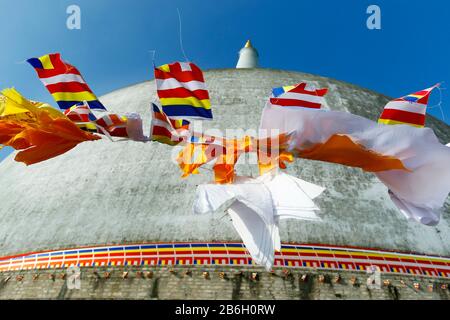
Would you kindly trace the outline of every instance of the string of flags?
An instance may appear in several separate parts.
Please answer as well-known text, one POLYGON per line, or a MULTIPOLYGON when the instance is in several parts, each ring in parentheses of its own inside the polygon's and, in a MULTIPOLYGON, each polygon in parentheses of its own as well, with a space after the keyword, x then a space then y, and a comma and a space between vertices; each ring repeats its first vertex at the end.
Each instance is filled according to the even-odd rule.
POLYGON ((126 139, 141 142, 157 142, 172 146, 184 146, 176 159, 184 177, 200 173, 198 169, 207 164, 213 164, 214 184, 198 186, 194 212, 201 214, 222 210, 222 203, 230 204, 226 210, 254 260, 269 269, 273 266, 274 252, 280 250, 280 237, 278 227, 280 219, 295 219, 321 221, 315 212, 320 209, 313 202, 325 189, 278 171, 299 158, 336 163, 374 173, 387 188, 393 203, 406 218, 427 225, 438 225, 441 211, 450 191, 450 148, 440 143, 433 131, 425 126, 426 111, 430 95, 440 84, 392 101, 385 106, 378 123, 350 113, 323 109, 328 89, 311 87, 306 83, 274 88, 262 112, 260 126, 261 132, 280 132, 275 135, 246 136, 230 139, 218 136, 208 136, 192 130, 191 120, 212 120, 213 116, 209 94, 201 68, 190 62, 176 62, 154 68, 158 100, 151 104, 152 118, 149 136, 145 136, 140 115, 135 113, 121 115, 109 113, 90 88, 77 68, 63 61, 59 52, 27 60, 62 111, 45 104, 28 100, 14 89, 4 89, 0 96, 0 147, 9 146, 19 151, 14 160, 30 165, 56 157, 87 141, 95 141, 102 137, 126 139), (257 154, 260 178, 236 177, 235 166, 241 155, 252 152, 257 154), (97 117, 94 111, 104 112, 97 117), (274 208, 273 199, 278 199, 274 208))

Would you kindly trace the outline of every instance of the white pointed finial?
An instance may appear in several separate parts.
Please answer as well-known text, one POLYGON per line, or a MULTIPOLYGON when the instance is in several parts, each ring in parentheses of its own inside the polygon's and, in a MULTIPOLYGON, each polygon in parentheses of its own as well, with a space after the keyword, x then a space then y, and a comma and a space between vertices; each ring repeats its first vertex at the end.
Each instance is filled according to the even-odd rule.
POLYGON ((252 68, 256 68, 258 67, 258 63, 259 57, 257 50, 253 47, 250 41, 251 40, 248 40, 244 48, 241 49, 239 53, 239 59, 236 68, 239 69, 252 68))

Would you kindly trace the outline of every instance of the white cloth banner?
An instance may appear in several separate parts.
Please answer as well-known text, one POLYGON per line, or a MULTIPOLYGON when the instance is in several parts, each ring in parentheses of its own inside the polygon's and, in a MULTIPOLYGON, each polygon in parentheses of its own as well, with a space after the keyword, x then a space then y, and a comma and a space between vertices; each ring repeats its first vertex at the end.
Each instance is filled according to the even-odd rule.
POLYGON ((344 112, 306 109, 307 108, 284 108, 272 106, 269 102, 263 111, 260 128, 265 130, 276 129, 283 133, 295 132, 291 146, 303 150, 308 149, 317 144, 326 142, 330 137, 336 134, 345 135, 366 148, 382 155, 391 156, 401 160, 410 171, 396 170, 385 171, 377 173, 378 178, 385 184, 398 201, 393 201, 399 209, 411 219, 427 225, 437 225, 440 218, 440 211, 450 191, 450 149, 441 143, 430 128, 417 128, 406 125, 381 125, 365 118, 344 112), (400 200, 404 205, 399 207, 400 200), (405 205, 410 209, 405 209, 405 205))
POLYGON ((236 177, 235 183, 227 185, 209 184, 198 186, 194 208, 194 212, 198 214, 212 213, 227 210, 231 218, 234 227, 246 246, 255 263, 264 266, 267 270, 271 270, 274 261, 275 251, 281 251, 281 244, 278 226, 281 219, 294 219, 320 221, 319 217, 314 212, 319 210, 312 200, 320 195, 326 189, 283 173, 277 174, 269 173, 256 179, 247 177, 236 177))

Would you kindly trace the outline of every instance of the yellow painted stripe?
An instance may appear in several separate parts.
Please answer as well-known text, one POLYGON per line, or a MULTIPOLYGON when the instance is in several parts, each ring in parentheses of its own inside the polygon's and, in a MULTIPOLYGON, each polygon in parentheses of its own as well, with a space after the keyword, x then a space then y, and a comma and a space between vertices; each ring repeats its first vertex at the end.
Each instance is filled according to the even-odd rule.
POLYGON ((315 253, 315 250, 305 249, 300 249, 302 250, 298 250, 298 252, 303 253, 315 253))
POLYGON ((97 100, 97 98, 93 93, 86 91, 82 92, 78 92, 74 93, 70 92, 61 92, 53 93, 52 95, 56 102, 57 101, 90 101, 97 100))
POLYGON ((200 100, 194 97, 189 97, 185 98, 161 98, 160 101, 162 105, 162 106, 179 105, 189 105, 195 107, 209 109, 211 109, 211 105, 210 100, 206 99, 204 100, 200 100))
POLYGON ((284 249, 283 247, 282 252, 292 252, 297 253, 301 251, 297 249, 284 249))
MULTIPOLYGON (((176 251, 172 248, 161 248, 156 251, 163 252, 172 252, 176 251)), ((138 251, 139 253, 139 250, 138 251)))
POLYGON ((45 70, 49 70, 54 69, 54 67, 50 59, 50 57, 49 55, 45 55, 39 58, 45 70))
POLYGON ((417 260, 428 261, 437 262, 446 263, 450 263, 450 260, 446 259, 448 260, 443 259, 431 258, 424 258, 416 257, 417 260))
POLYGON ((145 249, 139 250, 142 252, 158 252, 158 249, 154 248, 152 249, 145 249))
POLYGON ((399 125, 403 124, 404 125, 408 125, 419 128, 423 128, 424 126, 414 124, 403 122, 393 120, 385 119, 379 119, 378 123, 380 124, 391 125, 399 125))

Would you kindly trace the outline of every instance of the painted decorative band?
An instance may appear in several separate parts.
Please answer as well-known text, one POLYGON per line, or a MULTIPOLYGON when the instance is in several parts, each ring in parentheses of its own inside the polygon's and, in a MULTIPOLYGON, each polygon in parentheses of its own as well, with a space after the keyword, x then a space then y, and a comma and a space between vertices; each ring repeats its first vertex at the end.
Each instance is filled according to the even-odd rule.
MULTIPOLYGON (((135 245, 122 245, 100 246, 42 252, 37 252, 9 257, 0 258, 0 272, 39 269, 64 268, 71 266, 87 267, 104 266, 124 266, 207 265, 248 266, 254 264, 248 252, 242 243, 151 243, 135 245)), ((450 278, 450 258, 446 257, 401 253, 359 248, 321 245, 283 244, 281 252, 275 254, 275 267, 302 268, 310 268, 334 270, 346 270, 363 271, 372 266, 378 266, 382 272, 404 274, 419 275, 444 278, 450 278)))

